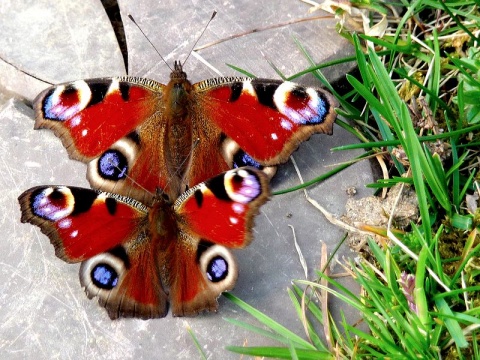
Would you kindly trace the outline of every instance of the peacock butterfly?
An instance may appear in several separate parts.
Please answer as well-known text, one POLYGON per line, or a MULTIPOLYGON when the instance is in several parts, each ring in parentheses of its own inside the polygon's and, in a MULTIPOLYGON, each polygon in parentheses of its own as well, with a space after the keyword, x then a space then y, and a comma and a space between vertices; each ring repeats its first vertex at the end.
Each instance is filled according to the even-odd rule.
POLYGON ((276 80, 238 77, 213 78, 191 85, 180 63, 176 61, 168 84, 164 85, 153 80, 134 77, 105 78, 77 81, 51 87, 42 92, 34 102, 36 117, 35 128, 50 128, 61 139, 71 158, 88 163, 87 178, 93 188, 130 197, 151 205, 155 192, 161 188, 172 200, 190 187, 229 169, 249 165, 263 170, 271 177, 275 172, 275 166, 286 161, 294 150, 314 133, 331 134, 336 115, 333 108, 338 104, 334 97, 324 90, 300 86, 293 83, 276 80))
POLYGON ((159 195, 153 197, 152 205, 148 206, 134 199, 120 195, 80 188, 63 186, 37 186, 26 191, 19 197, 22 213, 21 221, 37 225, 50 239, 59 258, 69 263, 81 262, 80 281, 89 298, 97 297, 100 304, 106 308, 110 318, 126 317, 153 318, 166 316, 170 300, 173 316, 194 315, 203 310, 217 310, 217 297, 224 291, 232 289, 237 279, 237 267, 233 256, 227 248, 243 248, 252 241, 253 220, 259 208, 269 197, 268 178, 261 170, 245 167, 223 173, 191 188, 179 196, 174 203, 159 195))

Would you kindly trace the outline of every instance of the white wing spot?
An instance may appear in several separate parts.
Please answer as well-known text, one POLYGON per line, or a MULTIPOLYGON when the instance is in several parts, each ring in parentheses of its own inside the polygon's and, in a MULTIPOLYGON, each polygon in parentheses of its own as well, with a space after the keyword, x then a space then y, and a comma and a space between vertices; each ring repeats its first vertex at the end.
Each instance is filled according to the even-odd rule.
POLYGON ((229 218, 229 219, 231 223, 235 225, 236 224, 238 223, 238 218, 232 217, 229 218))
POLYGON ((115 78, 114 77, 111 81, 111 83, 107 92, 107 94, 111 94, 116 92, 119 91, 120 86, 119 85, 119 80, 115 78))
POLYGON ((298 113, 298 112, 290 110, 289 112, 288 110, 289 115, 294 121, 299 122, 302 118, 301 114, 298 113))
POLYGON ((287 130, 291 130, 292 128, 292 123, 286 119, 282 119, 280 124, 283 129, 287 130))
POLYGON ((252 178, 247 177, 245 179, 244 177, 243 183, 244 181, 244 185, 249 186, 251 186, 257 183, 255 182, 251 179, 252 178))
POLYGON ((78 126, 81 122, 81 116, 77 115, 73 117, 70 122, 72 127, 78 126))
POLYGON ((83 137, 87 135, 88 134, 88 130, 86 129, 82 130, 82 133, 81 133, 83 137))
POLYGON ((245 178, 246 177, 248 176, 248 172, 242 169, 241 169, 237 171, 238 175, 245 178))
POLYGON ((71 232, 70 237, 74 238, 78 236, 78 230, 74 230, 76 231, 71 232))
POLYGON ((232 210, 237 214, 243 214, 245 210, 245 206, 239 203, 236 203, 232 205, 232 210))
POLYGON ((256 97, 256 93, 252 85, 251 81, 244 81, 243 84, 242 93, 247 94, 251 96, 256 97))
POLYGON ((271 136, 272 139, 274 140, 278 140, 278 135, 276 133, 272 133, 271 136))
POLYGON ((70 227, 72 223, 71 219, 67 218, 63 219, 58 222, 58 227, 63 229, 68 228, 70 227))

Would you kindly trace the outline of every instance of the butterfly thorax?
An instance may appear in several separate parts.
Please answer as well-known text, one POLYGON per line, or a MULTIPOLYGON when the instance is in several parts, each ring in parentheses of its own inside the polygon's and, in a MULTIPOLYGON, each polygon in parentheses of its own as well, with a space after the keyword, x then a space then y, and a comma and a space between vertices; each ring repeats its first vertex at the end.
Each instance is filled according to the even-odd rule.
POLYGON ((178 232, 177 222, 174 211, 171 205, 164 200, 161 199, 156 201, 150 210, 148 215, 150 238, 157 244, 161 250, 165 250, 171 243, 173 239, 176 239, 178 232))
POLYGON ((170 81, 167 85, 166 90, 166 110, 171 118, 186 118, 188 114, 192 88, 192 84, 188 81, 186 73, 182 69, 181 63, 176 61, 174 65, 174 69, 170 75, 170 81))

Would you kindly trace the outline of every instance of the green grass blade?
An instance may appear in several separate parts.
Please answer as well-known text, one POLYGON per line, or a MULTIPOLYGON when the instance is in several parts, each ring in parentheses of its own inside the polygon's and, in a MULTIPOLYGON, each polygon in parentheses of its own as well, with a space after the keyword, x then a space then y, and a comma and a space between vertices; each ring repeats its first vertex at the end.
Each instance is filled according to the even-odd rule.
POLYGON ((243 321, 230 318, 224 318, 224 320, 236 326, 243 328, 252 333, 257 334, 263 337, 271 339, 277 341, 286 345, 289 343, 288 339, 281 335, 277 334, 273 332, 245 322, 243 321))
MULTIPOLYGON (((228 346, 225 348, 229 351, 241 354, 259 357, 275 358, 282 359, 291 359, 291 353, 289 348, 269 347, 248 347, 232 346, 228 346)), ((299 349, 295 349, 298 359, 305 360, 331 360, 336 359, 328 352, 313 350, 299 349)))
POLYGON ((438 309, 439 316, 444 322, 448 330, 450 335, 460 349, 468 347, 468 342, 465 337, 459 324, 456 320, 453 320, 453 315, 452 311, 446 301, 442 298, 443 299, 436 299, 435 303, 438 309), (441 316, 445 314, 447 316, 441 316))
POLYGON ((439 46, 438 35, 436 29, 434 28, 432 33, 433 37, 433 48, 434 52, 433 57, 433 70, 429 79, 428 83, 428 87, 431 91, 425 98, 426 102, 430 105, 432 113, 435 114, 437 110, 438 103, 437 103, 439 91, 441 71, 440 67, 442 58, 440 54, 440 50, 439 46))
POLYGON ((294 343, 298 346, 308 349, 315 350, 314 346, 307 341, 303 339, 289 330, 285 327, 276 322, 272 319, 246 303, 233 295, 229 293, 223 293, 223 297, 224 296, 238 306, 247 312, 256 319, 263 324, 272 330, 286 339, 294 343))
POLYGON ((200 356, 202 360, 207 360, 207 357, 203 350, 203 349, 198 340, 196 336, 190 326, 187 326, 187 331, 190 335, 195 345, 195 346, 199 352, 200 356))
MULTIPOLYGON (((307 317, 307 314, 304 314, 301 305, 299 301, 295 295, 296 291, 295 292, 288 288, 288 293, 297 313, 298 318, 305 323, 307 330, 309 338, 314 345, 316 349, 319 349, 324 351, 328 351, 327 347, 324 345, 319 336, 316 332, 312 324, 307 317)), ((319 310, 315 303, 311 301, 310 297, 306 296, 306 307, 308 310, 312 310, 316 309, 319 310)), ((299 298, 301 299, 304 293, 300 291, 300 295, 299 298)), ((295 286, 297 291, 301 289, 295 286)))

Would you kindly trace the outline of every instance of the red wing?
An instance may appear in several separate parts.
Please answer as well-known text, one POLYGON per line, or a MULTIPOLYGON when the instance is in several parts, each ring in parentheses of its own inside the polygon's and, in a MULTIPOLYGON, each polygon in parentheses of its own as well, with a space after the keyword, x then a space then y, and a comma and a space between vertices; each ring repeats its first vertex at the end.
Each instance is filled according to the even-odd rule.
POLYGON ((169 187, 176 188, 172 192, 175 198, 178 194, 178 175, 173 176, 167 165, 164 146, 167 137, 166 130, 167 123, 164 99, 166 89, 164 85, 151 80, 131 77, 82 80, 49 88, 40 94, 35 101, 36 119, 35 128, 50 128, 61 139, 71 158, 88 163, 87 177, 92 187, 134 198, 145 203, 150 204, 158 188, 170 193, 169 187))
POLYGON ((276 165, 286 161, 294 150, 314 133, 322 133, 331 134, 336 115, 334 109, 337 103, 331 94, 321 89, 305 88, 290 82, 262 79, 225 78, 207 80, 194 85, 197 93, 196 100, 199 106, 198 111, 205 117, 211 120, 225 134, 236 142, 241 149, 257 162, 265 166, 276 165))
POLYGON ((88 163, 87 178, 93 188, 98 188, 105 191, 119 194, 136 199, 151 206, 155 193, 160 189, 175 198, 178 196, 178 174, 173 174, 167 166, 163 142, 166 138, 165 127, 157 125, 155 132, 151 133, 151 122, 161 123, 162 117, 138 127, 136 131, 139 141, 133 136, 128 136, 119 140, 107 149, 98 157, 88 163))
POLYGON ((174 207, 180 219, 179 224, 184 231, 211 242, 233 248, 241 248, 249 244, 252 238, 251 232, 253 225, 253 220, 260 206, 267 201, 270 193, 266 175, 262 172, 253 168, 242 168, 226 172, 192 188, 180 197, 176 202, 174 207))
POLYGON ((233 256, 225 247, 202 241, 184 232, 180 237, 178 242, 174 244, 168 256, 169 271, 170 297, 173 316, 193 316, 204 310, 211 311, 216 311, 218 306, 217 299, 223 291, 232 290, 236 282, 238 275, 237 265, 233 256))
POLYGON ((226 162, 225 157, 222 151, 222 144, 220 140, 221 136, 221 132, 213 126, 207 127, 198 126, 203 129, 196 130, 198 141, 193 149, 191 160, 188 167, 188 171, 185 175, 185 183, 192 187, 232 168, 232 166, 226 162))
POLYGON ((28 222, 40 227, 41 231, 49 237, 59 258, 69 263, 82 261, 80 272, 80 281, 90 298, 97 296, 100 304, 106 308, 110 317, 114 319, 120 317, 133 317, 148 318, 165 316, 168 310, 167 296, 163 290, 157 245, 148 238, 148 209, 134 200, 86 189, 62 186, 36 187, 28 190, 19 197, 22 211, 21 222, 28 222))
POLYGON ((82 263, 79 274, 81 284, 84 288, 89 298, 98 297, 98 301, 101 306, 105 307, 111 319, 116 319, 120 317, 134 317, 146 319, 164 317, 168 312, 168 297, 163 288, 158 259, 159 254, 149 241, 139 241, 115 248, 105 253, 100 254, 82 263))
POLYGON ((252 168, 241 168, 226 172, 196 186, 185 193, 176 201, 174 207, 178 220, 180 233, 178 242, 172 244, 173 249, 168 252, 170 268, 169 272, 170 296, 173 314, 179 316, 195 314, 202 310, 217 310, 217 298, 222 292, 233 289, 238 275, 235 259, 226 247, 238 248, 245 247, 252 239, 253 218, 258 212, 258 208, 267 201, 269 195, 268 178, 262 171, 252 168))
POLYGON ((86 162, 98 156, 118 140, 133 132, 139 125, 156 114, 159 108, 161 98, 164 85, 149 80, 127 77, 110 78, 82 80, 52 87, 39 94, 34 103, 36 120, 35 128, 51 128, 57 136, 61 138, 64 145, 72 158, 86 162))
POLYGON ((92 190, 62 186, 40 186, 28 190, 19 197, 22 213, 21 222, 29 222, 40 227, 41 231, 49 237, 56 250, 56 255, 63 260, 70 263, 82 261, 113 248, 134 238, 138 235, 140 225, 145 217, 147 209, 131 206, 108 196, 104 193, 98 193, 92 190))

